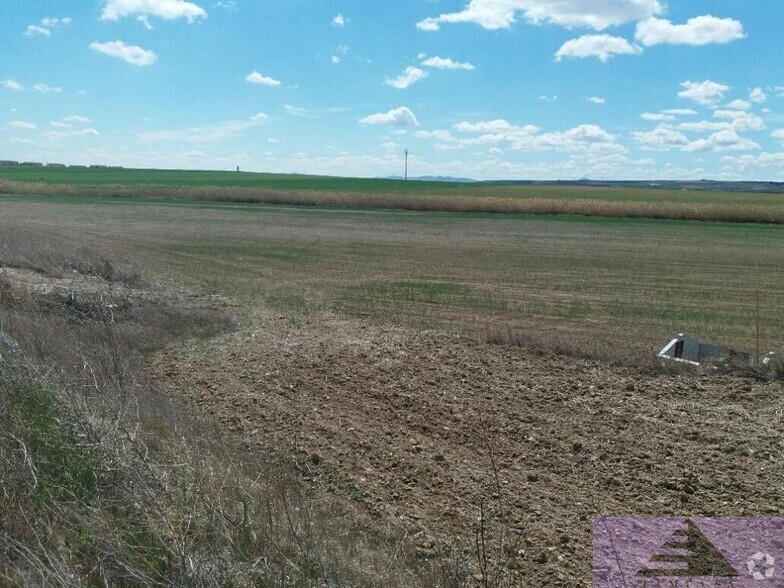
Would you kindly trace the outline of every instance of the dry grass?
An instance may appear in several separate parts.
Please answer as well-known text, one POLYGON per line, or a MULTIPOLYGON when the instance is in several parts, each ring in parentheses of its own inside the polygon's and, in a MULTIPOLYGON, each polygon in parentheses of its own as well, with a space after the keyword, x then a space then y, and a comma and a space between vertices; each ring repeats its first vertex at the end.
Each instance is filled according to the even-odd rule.
POLYGON ((120 283, 129 286, 141 286, 145 284, 138 271, 127 268, 111 259, 105 254, 92 249, 71 244, 53 242, 49 237, 44 239, 28 230, 18 229, 4 229, 0 237, 0 267, 7 267, 32 270, 42 274, 58 277, 76 274, 101 278, 108 282, 120 283))
POLYGON ((282 191, 259 188, 205 186, 201 187, 149 186, 86 186, 0 180, 0 194, 126 197, 139 197, 258 204, 281 204, 288 205, 445 212, 593 216, 615 218, 641 218, 725 222, 777 224, 784 223, 784 206, 739 203, 702 203, 667 201, 605 200, 594 198, 528 198, 497 196, 425 195, 413 194, 409 196, 387 193, 344 193, 317 191, 282 191))
MULTIPOLYGON (((352 506, 324 493, 314 481, 315 464, 297 462, 280 450, 260 455, 241 444, 227 439, 206 421, 195 418, 147 383, 144 353, 176 338, 220 331, 228 326, 213 314, 212 332, 205 327, 206 316, 173 306, 132 304, 125 310, 108 309, 107 299, 76 291, 69 300, 20 292, 8 278, 0 278, 0 584, 10 586, 204 586, 335 587, 346 586, 422 587, 505 586, 510 580, 485 546, 483 565, 493 576, 469 574, 471 556, 444 546, 445 558, 418 560, 394 527, 369 528, 352 506)), ((46 255, 46 272, 66 271, 69 266, 58 266, 46 255)))

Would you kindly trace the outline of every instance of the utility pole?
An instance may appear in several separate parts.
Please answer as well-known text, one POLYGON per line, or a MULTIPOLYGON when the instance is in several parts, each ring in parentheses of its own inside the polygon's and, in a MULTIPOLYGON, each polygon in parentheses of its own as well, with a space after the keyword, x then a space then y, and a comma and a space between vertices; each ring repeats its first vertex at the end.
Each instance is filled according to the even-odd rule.
POLYGON ((405 156, 404 179, 404 196, 407 196, 407 190, 408 168, 408 160, 409 150, 406 148, 404 152, 405 156))

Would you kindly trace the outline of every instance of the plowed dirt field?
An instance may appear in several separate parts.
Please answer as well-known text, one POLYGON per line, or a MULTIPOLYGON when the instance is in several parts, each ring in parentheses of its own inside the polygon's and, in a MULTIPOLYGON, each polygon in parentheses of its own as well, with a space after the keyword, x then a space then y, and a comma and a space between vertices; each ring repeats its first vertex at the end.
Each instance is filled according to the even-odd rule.
POLYGON ((236 333, 168 350, 154 365, 154 379, 163 390, 193 402, 245 442, 249 452, 289 448, 303 477, 360 504, 377 521, 399 525, 409 536, 421 557, 433 557, 446 545, 458 544, 470 555, 481 516, 492 542, 504 536, 507 548, 502 564, 515 570, 524 586, 584 586, 589 584, 591 565, 591 520, 598 515, 767 515, 784 513, 782 447, 784 443, 784 406, 782 385, 722 374, 661 374, 545 354, 523 348, 488 345, 452 334, 380 327, 329 316, 294 325, 284 317, 266 313, 236 333))

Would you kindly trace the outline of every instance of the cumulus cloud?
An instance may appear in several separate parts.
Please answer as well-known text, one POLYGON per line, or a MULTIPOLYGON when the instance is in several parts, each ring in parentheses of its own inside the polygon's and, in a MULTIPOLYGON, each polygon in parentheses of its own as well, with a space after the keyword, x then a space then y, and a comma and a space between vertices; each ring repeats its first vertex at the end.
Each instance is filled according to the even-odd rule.
MULTIPOLYGON (((663 126, 660 126, 652 131, 646 132, 635 132, 631 135, 640 145, 642 149, 665 150, 675 149, 686 152, 715 152, 729 150, 749 150, 759 148, 758 144, 748 139, 741 137, 733 128, 720 127, 707 138, 691 141, 684 134, 677 130, 663 126)), ((696 123, 687 123, 678 127, 687 127, 691 130, 696 130, 696 123)))
POLYGON ((139 135, 139 139, 144 142, 153 143, 178 143, 208 144, 225 142, 255 127, 265 124, 270 119, 266 113, 259 113, 244 120, 232 121, 184 129, 168 130, 156 130, 144 132, 139 135))
POLYGON ((589 2, 584 0, 471 0, 462 11, 431 17, 417 23, 417 28, 424 31, 436 31, 444 23, 474 23, 491 30, 511 27, 520 12, 529 23, 540 24, 548 23, 566 27, 586 27, 600 30, 630 22, 645 20, 654 16, 662 11, 662 7, 658 0, 597 0, 589 2))
POLYGON ((546 102, 553 103, 558 101, 558 96, 556 95, 539 95, 538 100, 546 102))
POLYGON ((689 19, 685 24, 677 25, 667 20, 656 18, 651 18, 636 24, 635 39, 647 47, 660 44, 683 45, 704 45, 716 43, 726 43, 745 37, 743 26, 740 22, 730 18, 717 18, 711 15, 704 15, 689 19))
POLYGON ((641 47, 629 43, 625 38, 602 34, 600 35, 584 35, 576 39, 565 42, 555 54, 556 61, 560 61, 565 57, 578 58, 597 57, 600 61, 605 62, 615 55, 627 54, 630 55, 642 53, 641 47))
POLYGON ((754 114, 745 111, 737 110, 715 110, 714 117, 719 118, 730 119, 733 128, 740 131, 745 130, 761 130, 765 128, 765 124, 763 120, 754 114))
POLYGON ((706 80, 702 82, 685 81, 681 85, 684 89, 677 94, 680 98, 692 100, 704 106, 714 106, 723 99, 724 95, 730 88, 726 85, 714 82, 710 80, 706 80))
POLYGON ((457 123, 453 128, 461 133, 481 134, 478 137, 459 138, 459 144, 463 146, 500 144, 504 143, 516 150, 548 150, 570 152, 603 153, 618 153, 627 152, 626 148, 619 144, 616 137, 597 125, 583 124, 564 131, 542 133, 539 127, 532 125, 514 125, 503 119, 481 121, 476 123, 464 122, 457 123))
POLYGON ((245 78, 247 82, 258 85, 268 86, 273 87, 281 85, 281 81, 278 80, 271 77, 265 76, 255 70, 245 78))
POLYGON ((676 120, 676 116, 671 114, 661 113, 653 113, 645 112, 640 115, 641 118, 645 120, 666 122, 664 121, 672 121, 676 120))
POLYGON ((23 85, 11 79, 6 79, 8 80, 3 80, 0 84, 3 88, 12 90, 17 91, 24 91, 25 89, 23 85))
POLYGON ((681 132, 665 127, 661 126, 651 131, 643 132, 633 132, 631 137, 639 143, 641 147, 646 149, 667 150, 672 148, 685 146, 689 144, 689 139, 681 132))
POLYGON ((95 128, 89 128, 87 129, 68 131, 50 131, 44 134, 47 140, 57 141, 65 139, 81 137, 92 137, 101 135, 95 128))
POLYGON ((30 36, 51 36, 51 29, 55 28, 61 25, 69 25, 72 21, 71 17, 59 18, 49 18, 51 17, 40 20, 40 25, 30 24, 25 31, 25 35, 30 36))
POLYGON ((776 129, 778 130, 774 130, 771 134, 771 138, 772 137, 776 139, 784 140, 784 129, 776 129))
POLYGON ((753 141, 739 136, 735 130, 722 130, 713 134, 706 139, 700 139, 685 146, 683 150, 692 152, 707 151, 744 150, 749 150, 758 149, 759 145, 753 141))
POLYGON ((68 17, 60 18, 52 18, 51 17, 42 19, 41 23, 44 27, 53 28, 57 27, 61 25, 68 25, 73 22, 72 18, 68 17))
POLYGON ((37 130, 38 126, 34 123, 23 121, 12 121, 7 124, 8 128, 19 130, 37 130))
POLYGON ((194 3, 183 0, 106 0, 101 19, 115 21, 125 17, 134 16, 141 19, 145 19, 149 17, 156 17, 169 20, 184 18, 191 22, 197 19, 206 18, 207 14, 203 9, 194 3))
POLYGON ((386 84, 398 89, 406 89, 418 81, 427 77, 429 74, 421 69, 410 65, 403 73, 393 78, 386 78, 385 80, 386 84))
POLYGON ((87 124, 92 123, 90 119, 86 117, 78 115, 72 115, 63 119, 63 122, 70 124, 87 124))
POLYGON ((26 30, 24 34, 27 36, 50 36, 52 32, 48 29, 40 26, 34 25, 29 25, 26 30))
POLYGON ((50 93, 62 93, 62 88, 58 87, 52 87, 46 84, 42 83, 37 84, 32 87, 36 91, 43 94, 50 93))
POLYGON ((592 96, 586 98, 587 101, 596 104, 604 104, 606 103, 606 99, 602 97, 592 96))
POLYGON ((737 99, 727 104, 727 108, 735 110, 747 110, 751 109, 751 102, 745 100, 737 99))
POLYGON ((684 116, 695 115, 698 113, 692 109, 683 109, 678 108, 674 109, 668 109, 660 111, 664 114, 678 116, 684 116))
POLYGON ((367 125, 392 125, 404 127, 416 127, 420 125, 413 112, 408 107, 401 107, 391 110, 385 113, 376 113, 360 119, 360 124, 367 125))
POLYGON ((756 103, 762 103, 767 100, 767 96, 765 92, 760 88, 756 86, 749 94, 749 100, 756 103))
POLYGON ((341 28, 345 26, 346 22, 346 18, 341 14, 337 14, 332 20, 332 24, 337 27, 341 28))
POLYGON ((90 49, 122 60, 130 64, 138 66, 148 66, 157 62, 157 56, 153 51, 143 49, 137 46, 127 45, 123 41, 105 42, 106 43, 93 42, 89 47, 90 49))
POLYGON ((678 124, 676 128, 682 130, 701 133, 710 132, 714 132, 722 130, 731 130, 733 127, 732 123, 722 122, 708 121, 702 120, 704 121, 686 122, 678 124))
POLYGON ((433 68, 438 69, 456 70, 460 69, 465 70, 473 70, 476 68, 473 64, 466 62, 458 62, 454 61, 450 58, 443 58, 435 56, 433 57, 425 58, 421 61, 422 65, 433 68))
POLYGON ((284 110, 289 114, 300 117, 311 118, 320 118, 329 116, 330 115, 346 112, 350 109, 339 107, 330 107, 314 109, 298 107, 286 104, 288 105, 284 105, 284 110))

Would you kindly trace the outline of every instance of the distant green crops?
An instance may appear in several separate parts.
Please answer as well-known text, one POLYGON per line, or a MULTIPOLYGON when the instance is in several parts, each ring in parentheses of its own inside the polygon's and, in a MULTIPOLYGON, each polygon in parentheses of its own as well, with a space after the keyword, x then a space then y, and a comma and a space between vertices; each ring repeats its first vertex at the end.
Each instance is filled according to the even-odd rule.
POLYGON ((350 178, 212 171, 142 170, 125 169, 44 168, 20 166, 0 168, 0 193, 32 196, 51 195, 70 197, 96 196, 118 198, 144 198, 236 203, 451 212, 462 213, 505 213, 667 219, 784 224, 784 194, 755 192, 679 190, 645 187, 606 187, 557 184, 535 185, 513 185, 493 183, 409 182, 407 189, 401 180, 350 178))

